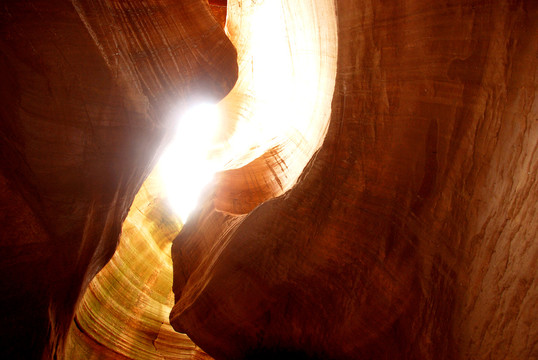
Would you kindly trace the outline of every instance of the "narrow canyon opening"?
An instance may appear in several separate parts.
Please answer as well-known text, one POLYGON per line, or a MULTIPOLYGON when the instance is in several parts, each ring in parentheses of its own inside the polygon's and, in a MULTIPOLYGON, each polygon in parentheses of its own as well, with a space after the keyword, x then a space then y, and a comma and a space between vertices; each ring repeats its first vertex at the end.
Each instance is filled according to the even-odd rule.
POLYGON ((99 352, 105 358, 123 357, 141 359, 205 358, 209 357, 184 334, 174 331, 167 320, 175 300, 171 290, 173 273, 170 246, 195 208, 210 203, 217 211, 238 215, 247 213, 263 202, 280 195, 292 188, 309 160, 321 145, 327 131, 336 72, 337 45, 335 11, 333 1, 320 1, 302 4, 299 9, 291 9, 291 1, 239 1, 231 0, 225 12, 226 1, 210 1, 210 8, 237 50, 239 77, 232 91, 217 104, 200 94, 187 104, 174 108, 166 114, 167 121, 174 124, 174 133, 156 165, 136 196, 123 226, 119 245, 112 259, 94 278, 81 301, 65 345, 65 358, 75 358, 83 353, 99 352))
POLYGON ((537 104, 538 2, 530 0, 393 0, 145 0, 3 1, 0 13, 0 359, 248 359, 271 358, 346 359, 538 359, 538 208, 538 108, 537 104), (182 189, 177 214, 170 210, 169 194, 182 189), (178 175, 164 191, 162 171, 178 175), (196 192, 179 181, 194 183, 196 192))

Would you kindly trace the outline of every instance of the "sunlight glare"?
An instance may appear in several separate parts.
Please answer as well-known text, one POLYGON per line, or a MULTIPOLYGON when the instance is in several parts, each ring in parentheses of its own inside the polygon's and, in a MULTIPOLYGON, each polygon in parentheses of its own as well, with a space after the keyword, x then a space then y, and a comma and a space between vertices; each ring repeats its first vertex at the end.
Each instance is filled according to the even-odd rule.
POLYGON ((336 68, 337 41, 334 3, 326 2, 321 22, 316 17, 318 3, 297 2, 298 10, 312 17, 312 21, 298 21, 286 0, 258 1, 228 4, 229 15, 225 30, 237 49, 237 59, 239 71, 237 82, 228 95, 217 104, 201 104, 178 117, 179 121, 176 137, 161 158, 159 165, 163 184, 171 207, 185 223, 191 210, 195 207, 203 189, 208 185, 216 172, 242 168, 272 149, 278 154, 283 172, 279 174, 278 183, 282 192, 290 189, 311 157, 321 145, 328 127, 336 68))
POLYGON ((182 222, 186 222, 190 213, 196 205, 203 189, 210 181, 219 167, 218 161, 210 157, 211 152, 214 148, 214 144, 220 122, 220 115, 216 104, 201 103, 182 114, 173 114, 180 118, 174 138, 162 155, 158 164, 161 177, 170 206, 175 213, 179 216, 182 222))

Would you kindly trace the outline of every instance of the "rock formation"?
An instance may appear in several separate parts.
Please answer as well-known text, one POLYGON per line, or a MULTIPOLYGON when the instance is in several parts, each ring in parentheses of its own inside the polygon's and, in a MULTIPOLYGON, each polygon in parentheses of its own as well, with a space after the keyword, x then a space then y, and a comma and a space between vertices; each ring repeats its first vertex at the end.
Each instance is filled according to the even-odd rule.
POLYGON ((2 300, 0 306, 2 323, 0 352, 7 358, 35 358, 56 356, 71 325, 75 306, 91 280, 113 255, 124 219, 136 193, 154 165, 156 157, 174 125, 166 116, 172 107, 181 106, 202 94, 219 100, 232 88, 237 76, 236 52, 203 1, 81 1, 66 2, 32 1, 27 2, 9 1, 1 5, 1 107, 1 212, 2 235, 0 256, 2 300))
POLYGON ((0 8, 0 113, 1 245, 0 258, 0 358, 130 359, 277 358, 348 359, 538 359, 538 185, 538 111, 537 105, 538 3, 531 1, 400 0, 395 2, 335 0, 228 1, 225 35, 223 2, 199 0, 169 1, 74 0, 66 3, 5 1, 0 8), (231 135, 242 123, 265 117, 277 122, 274 109, 286 99, 294 95, 293 105, 280 112, 297 130, 283 133, 233 159, 215 180, 183 229, 168 212, 154 175, 145 182, 175 126, 168 113, 204 97, 222 101, 231 135), (289 52, 273 59, 264 47, 275 38, 284 39, 289 52), (263 20, 262 6, 274 6, 267 38, 256 38, 263 20), (286 86, 267 91, 272 76, 286 86))
MULTIPOLYGON (((338 63, 329 130, 321 149, 308 165, 293 189, 241 216, 227 215, 213 209, 212 201, 218 202, 220 196, 208 197, 201 209, 176 239, 172 249, 176 303, 170 317, 174 329, 185 332, 214 358, 266 358, 375 359, 528 359, 538 357, 537 303, 538 220, 536 211, 538 163, 536 89, 537 20, 536 4, 529 2, 456 2, 436 3, 415 0, 396 2, 336 1, 338 36, 338 63)), ((295 1, 282 2, 293 10, 295 1)))

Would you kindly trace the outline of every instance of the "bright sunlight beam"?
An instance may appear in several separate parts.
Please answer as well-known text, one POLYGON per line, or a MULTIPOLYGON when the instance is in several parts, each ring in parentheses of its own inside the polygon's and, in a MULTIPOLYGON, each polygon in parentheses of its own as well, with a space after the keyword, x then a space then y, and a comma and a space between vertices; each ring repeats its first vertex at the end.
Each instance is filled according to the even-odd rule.
POLYGON ((170 207, 185 223, 190 212, 196 206, 202 190, 208 185, 216 172, 241 168, 271 149, 278 149, 282 172, 277 175, 282 192, 291 188, 307 163, 323 141, 329 122, 336 70, 337 38, 335 11, 333 1, 298 2, 286 0, 228 2, 228 16, 225 30, 236 47, 239 76, 233 90, 218 104, 199 104, 187 112, 176 116, 178 124, 176 136, 161 158, 159 168, 170 207), (304 17, 297 18, 293 9, 297 9, 304 17))
POLYGON ((174 114, 179 120, 175 136, 162 155, 158 164, 161 177, 170 206, 174 212, 178 215, 184 224, 187 220, 189 215, 196 205, 203 189, 211 180, 220 167, 217 160, 211 159, 210 154, 214 147, 214 141, 220 126, 220 115, 216 104, 201 103, 182 114, 174 114))

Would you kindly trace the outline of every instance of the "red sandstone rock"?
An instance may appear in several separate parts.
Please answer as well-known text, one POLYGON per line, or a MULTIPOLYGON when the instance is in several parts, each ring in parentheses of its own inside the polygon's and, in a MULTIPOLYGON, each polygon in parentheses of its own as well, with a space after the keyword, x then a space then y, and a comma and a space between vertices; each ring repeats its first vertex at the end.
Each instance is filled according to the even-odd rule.
MULTIPOLYGON (((330 126, 325 141, 299 178, 282 169, 300 170, 319 143, 293 139, 238 168, 218 175, 219 180, 173 245, 175 306, 170 318, 175 330, 184 331, 205 351, 218 358, 451 359, 538 359, 537 213, 538 115, 536 104, 537 5, 530 1, 423 1, 372 2, 337 0, 338 59, 334 95, 329 75, 324 76, 315 113, 323 112, 324 98, 333 96, 330 126)), ((79 310, 64 353, 64 340, 77 302, 92 278, 112 256, 129 207, 172 126, 165 115, 169 107, 208 92, 218 99, 230 90, 236 77, 235 52, 202 1, 109 1, 40 2, 7 2, 0 7, 0 118, 0 270, 0 353, 2 358, 47 358, 53 355, 90 359, 156 358, 205 357, 183 334, 172 334, 166 323, 158 327, 159 304, 166 304, 165 263, 155 249, 145 249, 133 226, 158 242, 167 224, 161 208, 152 203, 142 220, 127 221, 124 235, 131 237, 90 287, 79 310)), ((325 1, 286 2, 285 8, 298 26, 325 25, 333 13, 319 10, 325 1), (304 11, 310 3, 318 12, 304 11)), ((247 76, 235 90, 238 108, 249 113, 247 76)), ((229 4, 248 24, 249 1, 229 4)), ((309 131, 323 137, 323 117, 309 131)), ((319 62, 326 66, 331 54, 323 54, 319 62)), ((290 50, 301 46, 291 37, 290 50)))
POLYGON ((2 186, 2 234, 0 255, 2 302, 0 306, 2 323, 0 351, 4 358, 47 358, 61 351, 61 344, 71 323, 76 303, 90 281, 114 253, 123 221, 136 193, 155 162, 155 155, 166 141, 174 123, 165 116, 173 106, 184 106, 186 100, 205 94, 218 99, 227 93, 235 82, 237 71, 234 49, 210 13, 207 4, 199 0, 134 2, 85 0, 69 2, 32 1, 3 3, 0 10, 0 70, 2 77, 0 88, 0 143, 2 186))
POLYGON ((538 357, 537 267, 538 127, 536 102, 537 6, 531 2, 504 2, 454 1, 441 3, 413 0, 396 2, 337 1, 339 47, 337 76, 330 127, 325 142, 292 190, 240 217, 222 214, 212 209, 210 196, 173 245, 175 306, 170 321, 177 330, 184 331, 214 358, 304 357, 344 359, 530 359, 538 357))

